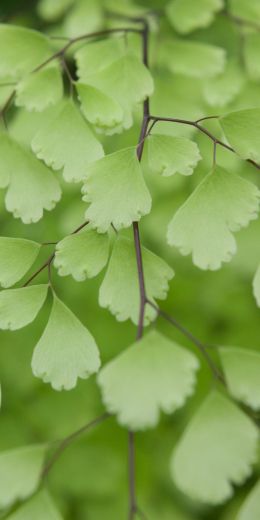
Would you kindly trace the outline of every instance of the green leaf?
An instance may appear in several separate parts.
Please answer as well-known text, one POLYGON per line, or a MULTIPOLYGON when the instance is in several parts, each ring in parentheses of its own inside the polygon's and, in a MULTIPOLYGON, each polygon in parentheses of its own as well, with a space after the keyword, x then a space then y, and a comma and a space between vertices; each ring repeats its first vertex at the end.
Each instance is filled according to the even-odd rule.
POLYGON ((174 481, 179 488, 193 499, 215 505, 223 502, 233 495, 232 484, 242 484, 251 473, 253 464, 257 457, 258 430, 252 421, 233 403, 217 391, 213 391, 205 400, 191 421, 174 451, 171 463, 171 470, 174 481))
POLYGON ((231 146, 235 149, 236 153, 244 159, 250 159, 257 162, 260 162, 260 109, 255 108, 251 109, 241 110, 227 114, 227 115, 220 118, 220 124, 231 146))
POLYGON ((128 54, 115 61, 110 65, 104 69, 85 77, 83 82, 103 92, 108 96, 115 100, 121 107, 124 113, 123 127, 126 129, 131 127, 133 123, 133 118, 132 113, 135 107, 142 102, 153 93, 154 88, 152 76, 149 71, 136 56, 128 54))
POLYGON ((125 55, 127 48, 125 38, 121 36, 119 37, 112 37, 104 40, 93 42, 88 42, 75 52, 75 57, 77 68, 77 74, 81 81, 86 80, 89 76, 107 68, 109 66, 114 62, 125 55))
POLYGON ((250 0, 250 2, 246 2, 243 0, 228 0, 228 5, 230 13, 233 15, 243 19, 247 21, 251 21, 255 23, 259 22, 260 20, 260 5, 258 0, 250 0))
POLYGON ((97 140, 72 101, 69 100, 61 104, 61 107, 55 115, 41 128, 32 141, 32 149, 39 159, 43 159, 47 165, 56 170, 64 168, 63 173, 64 179, 68 182, 79 182, 85 177, 88 164, 104 156, 103 147, 97 140))
POLYGON ((71 37, 75 37, 93 32, 98 30, 102 25, 103 20, 103 16, 101 7, 100 0, 77 0, 77 2, 73 2, 73 8, 69 12, 65 19, 64 26, 64 31, 67 36, 71 37))
POLYGON ((8 516, 6 520, 63 520, 59 512, 53 502, 50 496, 46 490, 41 490, 24 504, 23 504, 13 513, 8 516))
POLYGON ((238 516, 237 514, 236 520, 258 520, 260 516, 260 480, 258 480, 258 481, 246 498, 242 505, 241 509, 238 512, 238 516))
POLYGON ((74 0, 55 0, 55 2, 52 1, 54 0, 40 0, 37 5, 37 11, 40 17, 49 22, 55 21, 55 20, 59 19, 74 2, 74 0))
POLYGON ((236 399, 241 401, 255 410, 260 409, 260 387, 259 383, 260 377, 260 353, 251 350, 231 347, 221 347, 219 350, 221 360, 225 376, 230 394, 236 399))
MULTIPOLYGON (((105 277, 100 288, 99 297, 99 306, 108 308, 116 317, 119 321, 130 319, 137 325, 138 322, 140 303, 137 266, 134 243, 125 237, 118 237, 115 243, 105 277)), ((169 280, 173 278, 174 272, 162 259, 154 254, 146 248, 142 248, 145 283, 148 298, 154 302, 154 299, 165 299, 167 294, 169 280)), ((156 313, 150 306, 146 306, 145 319, 145 325, 149 324, 155 317, 156 313)))
MULTIPOLYGON (((260 66, 259 62, 260 42, 260 37, 259 33, 251 33, 253 34, 248 34, 244 37, 243 50, 243 57, 247 73, 250 79, 257 82, 260 78, 260 66)), ((260 18, 260 12, 259 14, 259 20, 260 18)))
POLYGON ((41 473, 46 451, 46 447, 42 445, 33 445, 2 452, 0 454, 0 508, 3 509, 9 507, 18 500, 23 500, 25 499, 35 492, 39 484, 41 473))
POLYGON ((256 271, 253 281, 253 293, 256 300, 257 306, 260 307, 260 265, 259 265, 256 271))
POLYGON ((39 253, 41 247, 38 243, 28 240, 16 238, 0 237, 0 285, 5 288, 11 287, 23 277, 30 268, 36 259, 39 253))
POLYGON ((103 368, 100 372, 97 379, 102 392, 102 397, 108 411, 117 415, 118 423, 133 430, 155 427, 159 421, 160 409, 169 415, 185 404, 187 397, 193 393, 195 381, 195 373, 199 365, 195 356, 167 338, 157 331, 151 331, 140 340, 132 345, 103 368))
POLYGON ((56 248, 54 264, 57 269, 60 276, 72 275, 76 281, 82 281, 88 278, 95 277, 104 267, 108 261, 109 249, 109 237, 105 234, 99 234, 95 231, 91 229, 85 229, 79 233, 65 237, 62 241, 57 244, 56 248))
POLYGON ((47 37, 36 31, 22 27, 14 26, 7 24, 0 24, 0 77, 4 78, 7 76, 17 79, 30 72, 37 66, 45 61, 52 53, 52 51, 47 37))
POLYGON ((6 133, 0 134, 0 154, 3 164, 3 168, 5 180, 9 184, 5 198, 6 209, 13 214, 14 218, 20 218, 26 224, 39 221, 43 215, 43 210, 52 210, 61 197, 61 191, 60 186, 53 173, 46 166, 36 159, 34 155, 28 150, 23 147, 6 133))
POLYGON ((194 169, 201 158, 201 156, 197 144, 185 138, 181 138, 164 135, 155 135, 157 134, 148 136, 146 141, 147 159, 147 166, 150 172, 158 173, 164 176, 170 176, 176 173, 179 173, 183 175, 191 175, 194 169))
POLYGON ((16 330, 21 328, 34 321, 46 298, 48 289, 48 285, 36 285, 3 291, 0 292, 0 328, 3 329, 16 330))
POLYGON ((81 83, 77 83, 76 86, 80 101, 82 113, 88 121, 96 127, 97 131, 101 130, 105 132, 113 130, 116 132, 121 129, 124 115, 123 110, 119 103, 112 98, 108 96, 102 91, 88 85, 81 83))
POLYGON ((259 207, 259 191, 255 185, 217 166, 197 187, 192 194, 178 210, 169 224, 167 236, 169 244, 178 248, 183 255, 192 254, 193 263, 202 269, 218 270, 223 262, 228 262, 236 252, 236 242, 232 232, 247 226, 250 221, 256 218, 259 207))
POLYGON ((99 352, 94 339, 88 330, 78 319, 65 305, 65 304, 54 295, 53 306, 49 320, 44 332, 34 350, 32 361, 32 369, 35 376, 41 378, 46 383, 50 383, 55 390, 70 390, 76 386, 78 378, 86 379, 92 374, 97 372, 100 366, 100 361, 99 352))
POLYGON ((212 106, 217 106, 221 107, 226 105, 232 101, 238 95, 245 83, 244 77, 240 68, 235 62, 230 62, 223 73, 205 82, 203 92, 207 103, 212 106))
POLYGON ((16 93, 15 102, 16 106, 25 108, 30 111, 42 111, 48 107, 57 103, 62 98, 63 92, 63 84, 61 74, 59 68, 56 66, 49 66, 30 74, 20 81, 16 87, 16 93))
POLYGON ((181 34, 185 34, 200 28, 208 27, 213 21, 216 13, 223 8, 223 0, 172 0, 166 7, 166 12, 173 27, 181 34))
POLYGON ((137 158, 136 152, 136 148, 130 147, 113 153, 86 167, 86 179, 82 191, 84 195, 83 200, 90 203, 85 215, 98 232, 106 232, 112 223, 116 229, 128 227, 135 221, 139 221, 143 215, 149 214, 151 207, 151 197, 144 180, 140 164, 137 158))
POLYGON ((208 78, 213 77, 223 72, 225 64, 225 51, 219 47, 194 41, 172 39, 165 41, 160 51, 159 61, 168 68, 175 74, 182 74, 189 77, 200 78, 208 78))

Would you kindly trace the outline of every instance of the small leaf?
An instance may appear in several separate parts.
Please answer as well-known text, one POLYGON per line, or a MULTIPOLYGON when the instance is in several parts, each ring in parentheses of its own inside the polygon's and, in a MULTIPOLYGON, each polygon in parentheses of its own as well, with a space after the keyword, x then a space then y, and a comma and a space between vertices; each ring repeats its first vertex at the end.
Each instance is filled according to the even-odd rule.
POLYGON ((185 34, 200 28, 208 27, 213 21, 216 13, 223 8, 223 0, 172 0, 166 7, 166 12, 172 26, 180 33, 185 34))
POLYGON ((41 245, 37 243, 29 240, 16 238, 0 237, 0 285, 5 288, 11 287, 23 277, 30 268, 36 259, 39 253, 41 245))
POLYGON ((243 57, 245 65, 249 78, 257 82, 260 78, 260 67, 258 58, 260 50, 260 37, 259 33, 252 33, 248 34, 244 37, 243 50, 243 57))
POLYGON ((250 2, 246 2, 243 0, 228 0, 228 6, 230 14, 231 14, 240 18, 244 19, 246 21, 251 21, 257 24, 260 20, 260 5, 258 0, 250 0, 250 2))
POLYGON ((259 207, 259 192, 256 186, 240 177, 228 172, 217 166, 198 186, 192 194, 176 213, 168 226, 168 243, 177 247, 184 256, 192 253, 193 263, 202 269, 218 270, 223 262, 228 262, 236 252, 236 242, 232 232, 247 226, 250 221, 256 218, 259 207))
POLYGON ((116 131, 121 128, 124 115, 122 107, 112 98, 108 96, 100 90, 82 83, 77 83, 76 87, 79 95, 79 99, 81 103, 81 110, 86 119, 98 129, 104 131, 113 129, 116 131))
POLYGON ((253 293, 256 300, 257 306, 260 307, 260 265, 259 265, 255 274, 253 281, 253 293))
POLYGON ((84 195, 83 200, 90 203, 85 215, 98 232, 106 232, 112 223, 116 229, 128 227, 135 221, 139 221, 143 215, 149 214, 151 207, 151 197, 144 180, 140 164, 137 158, 136 149, 133 147, 121 150, 106 156, 98 161, 90 165, 86 169, 86 179, 82 191, 84 195))
POLYGON ((44 332, 34 350, 32 361, 32 369, 35 376, 43 379, 44 383, 50 383, 55 390, 70 390, 76 386, 78 378, 86 379, 92 374, 97 372, 100 366, 99 352, 94 339, 90 333, 64 303, 54 295, 53 306, 49 320, 44 332))
POLYGON ((17 142, 6 133, 0 134, 0 152, 3 163, 3 172, 5 168, 6 181, 9 178, 9 183, 5 199, 6 209, 13 214, 14 218, 20 218, 26 224, 39 221, 43 215, 43 210, 52 210, 61 197, 61 190, 59 184, 54 175, 48 168, 35 158, 32 153, 17 142))
POLYGON ((62 520, 61 516, 50 496, 46 490, 41 490, 24 504, 23 504, 14 512, 10 514, 7 518, 7 520, 62 520))
POLYGON ((246 349, 229 347, 223 347, 219 349, 222 364, 229 391, 234 398, 239 400, 255 410, 260 410, 260 354, 259 352, 246 349))
POLYGON ((64 179, 68 182, 78 182, 82 180, 86 174, 86 168, 88 164, 104 156, 103 147, 97 140, 84 120, 77 108, 72 101, 69 100, 61 104, 61 107, 55 115, 41 128, 32 141, 32 149, 39 159, 43 159, 47 165, 56 170, 64 168, 63 173, 64 179))
POLYGON ((41 473, 46 451, 46 447, 41 445, 33 445, 2 452, 0 454, 0 480, 1 484, 0 489, 0 508, 3 509, 9 507, 18 500, 24 500, 35 492, 39 484, 41 473))
POLYGON ((160 52, 160 60, 162 65, 164 65, 174 73, 196 78, 208 78, 213 77, 223 72, 225 64, 225 51, 221 48, 215 46, 194 41, 172 39, 164 42, 160 52))
POLYGON ((260 162, 260 109, 255 108, 251 109, 241 110, 227 114, 227 115, 220 118, 220 123, 227 139, 236 152, 244 159, 250 159, 257 162, 260 162))
POLYGON ((5 78, 3 77, 9 76, 17 79, 30 72, 36 67, 52 55, 52 51, 47 37, 41 33, 33 30, 17 26, 6 24, 0 24, 0 77, 5 78))
POLYGON ((77 0, 77 2, 73 2, 72 8, 69 12, 65 19, 64 24, 64 35, 71 37, 76 37, 80 35, 86 34, 97 31, 102 25, 103 19, 103 15, 100 0, 77 0))
POLYGON ((114 37, 99 41, 93 42, 88 42, 75 52, 75 58, 77 66, 77 73, 80 80, 84 82, 90 75, 97 73, 111 65, 114 62, 125 55, 126 51, 126 43, 124 37, 120 36, 121 37, 114 37))
POLYGON ((65 237, 62 241, 57 244, 56 249, 54 264, 57 269, 60 276, 72 275, 76 281, 82 281, 88 278, 95 277, 104 267, 108 261, 109 249, 109 239, 107 235, 103 234, 99 234, 95 231, 91 229, 86 229, 79 233, 65 237))
MULTIPOLYGON (((136 325, 138 322, 140 303, 140 298, 138 280, 137 264, 135 254, 134 243, 125 237, 119 237, 115 243, 105 277, 100 288, 99 297, 99 306, 108 308, 116 317, 120 322, 130 318, 136 325)), ((165 299, 168 291, 168 282, 174 275, 173 270, 160 258, 147 249, 142 247, 145 283, 148 298, 154 302, 154 298, 165 299)), ((145 325, 149 324, 156 316, 154 309, 147 305, 145 315, 145 325)))
POLYGON ((153 172, 158 173, 164 176, 169 176, 178 173, 185 175, 191 175, 201 157, 197 144, 185 138, 181 138, 164 135, 152 135, 147 138, 146 146, 148 159, 147 160, 148 169, 153 172))
POLYGON ((242 505, 241 509, 238 512, 238 516, 237 514, 236 520, 258 520, 260 516, 260 479, 256 484, 247 496, 245 500, 242 505))
POLYGON ((171 463, 171 469, 173 480, 179 488, 193 499, 216 505, 225 501, 233 495, 232 484, 242 484, 252 471, 252 464, 256 461, 257 455, 258 431, 253 422, 234 404, 220 393, 214 391, 205 400, 191 421, 174 451, 171 463))
POLYGON ((40 0, 37 4, 37 11, 40 17, 45 20, 49 22, 55 21, 55 20, 59 19, 74 2, 74 0, 55 0, 55 2, 52 1, 54 0, 40 0))
POLYGON ((157 331, 151 331, 140 340, 132 345, 103 368, 98 375, 98 383, 102 392, 102 397, 108 411, 117 415, 118 422, 122 425, 134 430, 144 429, 154 427, 159 421, 160 409, 169 415, 185 404, 186 398, 194 392, 195 373, 198 368, 198 362, 195 356, 167 338, 157 331))
POLYGON ((221 107, 226 105, 232 101, 238 95, 245 83, 244 77, 240 68, 236 63, 230 62, 227 66, 225 70, 222 74, 206 81, 204 85, 204 95, 207 103, 212 106, 217 106, 221 107))
POLYGON ((42 69, 37 72, 31 73, 19 82, 16 88, 16 93, 15 104, 19 107, 24 107, 29 111, 42 111, 48 107, 57 103, 62 98, 63 92, 63 84, 61 74, 59 68, 56 66, 50 66, 42 69))
POLYGON ((46 298, 48 289, 48 285, 36 285, 15 289, 11 289, 0 292, 0 328, 3 329, 16 330, 21 328, 34 321, 46 298))

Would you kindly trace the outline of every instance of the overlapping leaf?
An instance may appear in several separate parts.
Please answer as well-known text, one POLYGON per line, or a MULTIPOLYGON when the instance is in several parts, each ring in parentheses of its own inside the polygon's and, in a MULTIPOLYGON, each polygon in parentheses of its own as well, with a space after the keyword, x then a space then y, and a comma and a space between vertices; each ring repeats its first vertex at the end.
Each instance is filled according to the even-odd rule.
POLYGON ((80 0, 76 0, 78 1, 73 3, 73 8, 69 12, 65 19, 64 24, 64 32, 67 36, 72 37, 90 33, 98 30, 102 26, 103 18, 103 13, 100 0, 80 0))
POLYGON ((98 383, 101 388, 103 400, 109 412, 117 415, 119 423, 133 430, 144 429, 156 426, 159 420, 160 409, 169 414, 183 406, 188 396, 193 393, 195 380, 195 373, 198 368, 198 362, 195 356, 180 346, 168 339, 158 332, 151 331, 139 341, 132 345, 102 369, 98 377, 98 383))
POLYGON ((117 101, 100 90, 88 85, 81 83, 77 83, 77 91, 79 95, 79 99, 81 104, 81 109, 83 114, 89 122, 95 126, 97 131, 103 130, 106 134, 110 130, 115 131, 120 130, 123 122, 124 114, 123 109, 117 101))
MULTIPOLYGON (((137 325, 140 306, 140 301, 137 266, 134 246, 133 242, 124 237, 120 237, 116 240, 106 274, 100 288, 99 299, 99 304, 103 307, 108 308, 116 317, 120 322, 130 318, 137 325)), ((169 281, 174 275, 173 270, 168 266, 164 260, 157 256, 147 249, 143 248, 143 259, 145 283, 147 295, 150 300, 159 299, 165 299, 167 294, 169 281)), ((145 315, 145 324, 148 324, 156 315, 153 309, 147 305, 145 315)))
POLYGON ((260 482, 259 480, 255 486, 254 486, 252 490, 247 496, 241 507, 238 512, 238 514, 236 518, 236 520, 257 520, 260 516, 260 482))
POLYGON ((42 490, 35 495, 31 498, 24 504, 19 507, 16 511, 12 513, 8 516, 8 520, 46 520, 63 520, 59 512, 50 496, 46 490, 42 490))
POLYGON ((216 13, 223 8, 223 0, 173 0, 166 6, 166 12, 173 27, 180 33, 185 34, 197 29, 209 26, 213 21, 216 13))
POLYGON ((77 73, 80 80, 84 82, 88 77, 108 67, 115 61, 124 56, 126 52, 126 44, 125 39, 122 37, 114 37, 99 41, 87 43, 84 45, 75 53, 75 57, 77 66, 77 73))
POLYGON ((137 157, 135 148, 127 148, 106 156, 85 168, 86 172, 86 179, 82 190, 83 194, 83 200, 90 203, 85 215, 92 225, 99 232, 106 232, 112 223, 116 229, 128 227, 135 221, 139 221, 143 215, 149 214, 151 207, 151 197, 144 181, 140 164, 137 157))
POLYGON ((35 285, 22 288, 5 290, 0 292, 0 328, 3 329, 16 330, 21 328, 32 322, 36 317, 46 299, 48 287, 47 285, 35 285))
POLYGON ((253 422, 234 404, 220 393, 214 391, 205 400, 191 421, 174 451, 171 463, 171 470, 174 481, 179 488, 193 499, 212 504, 220 504, 233 495, 232 484, 242 484, 251 473, 253 464, 257 457, 258 431, 253 422))
POLYGON ((205 84, 203 89, 205 98, 208 104, 212 106, 224 106, 231 102, 239 93, 244 85, 245 79, 242 73, 241 69, 238 64, 234 62, 230 62, 227 66, 222 74, 213 78, 206 80, 205 84))
POLYGON ((3 509, 9 507, 18 500, 23 500, 35 492, 39 483, 43 464, 46 451, 46 447, 42 445, 33 445, 2 452, 0 454, 0 508, 3 509))
POLYGON ((178 173, 185 175, 191 175, 198 162, 201 158, 197 144, 188 139, 175 137, 164 135, 159 135, 155 134, 148 137, 146 142, 147 158, 147 162, 148 170, 165 176, 169 176, 178 173))
POLYGON ((16 238, 0 237, 0 285, 5 288, 11 287, 23 277, 30 268, 36 259, 39 253, 41 245, 37 243, 29 240, 16 238))
POLYGON ((208 269, 215 270, 220 268, 222 263, 230 261, 236 250, 236 242, 232 232, 248 225, 251 220, 256 218, 259 207, 259 192, 256 186, 240 177, 226 171, 218 166, 203 180, 187 200, 179 209, 168 226, 168 243, 177 247, 184 256, 191 253, 194 264, 202 269, 208 269))
POLYGON ((76 281, 82 281, 87 278, 91 278, 95 276, 103 269, 107 262, 109 253, 109 237, 105 234, 99 234, 95 231, 91 229, 86 229, 79 233, 65 237, 62 241, 57 244, 56 248, 54 264, 57 269, 60 276, 72 275, 76 281))
POLYGON ((100 364, 99 352, 94 339, 88 330, 68 308, 65 304, 54 295, 53 305, 50 317, 47 325, 34 351, 32 361, 32 369, 35 376, 43 379, 44 383, 50 383, 55 390, 69 390, 75 387, 78 378, 86 379, 92 374, 98 371, 100 364))
POLYGON ((59 68, 56 66, 50 66, 42 69, 37 72, 28 75, 17 84, 16 91, 15 104, 19 107, 24 107, 30 111, 42 111, 48 107, 57 103, 62 98, 63 92, 63 84, 61 74, 59 68))
POLYGON ((47 165, 51 166, 55 170, 63 169, 63 173, 64 179, 68 182, 78 182, 82 180, 86 174, 86 169, 88 164, 104 156, 103 147, 98 141, 82 117, 79 111, 72 101, 68 100, 60 104, 60 108, 55 113, 53 118, 46 122, 36 135, 32 141, 32 149, 39 159, 43 159, 47 165))
POLYGON ((241 110, 227 114, 220 119, 220 123, 227 139, 236 152, 244 159, 250 159, 259 163, 260 163, 260 109, 256 108, 252 109, 241 110))

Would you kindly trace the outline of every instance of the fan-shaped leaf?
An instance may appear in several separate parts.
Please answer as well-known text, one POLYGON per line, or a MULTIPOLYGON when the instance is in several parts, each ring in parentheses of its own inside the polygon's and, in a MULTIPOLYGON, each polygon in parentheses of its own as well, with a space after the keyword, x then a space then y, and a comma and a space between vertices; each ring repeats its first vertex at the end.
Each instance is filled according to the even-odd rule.
POLYGON ((88 85, 81 83, 77 83, 77 89, 81 105, 81 109, 83 114, 89 122, 95 126, 97 130, 101 130, 105 131, 113 129, 115 132, 121 129, 124 115, 122 107, 112 98, 108 96, 102 91, 88 85))
POLYGON ((188 396, 193 393, 195 380, 195 372, 198 368, 198 362, 195 356, 156 331, 151 331, 139 341, 132 345, 102 369, 98 376, 98 383, 101 388, 103 400, 109 412, 117 415, 119 423, 134 430, 143 429, 153 427, 158 423, 160 410, 169 414, 183 406, 188 396))
MULTIPOLYGON (((134 246, 133 242, 124 237, 120 237, 116 240, 106 274, 100 288, 99 299, 99 304, 103 307, 108 308, 116 317, 119 321, 123 321, 129 318, 137 325, 140 306, 140 301, 137 266, 134 246)), ((165 299, 168 289, 168 282, 174 275, 173 270, 160 258, 147 249, 142 248, 143 258, 145 283, 147 295, 150 300, 154 301, 154 298, 165 299)), ((145 322, 146 326, 154 318, 156 314, 150 306, 146 306, 145 322)))
POLYGON ((214 106, 224 106, 231 102, 240 92, 244 84, 244 77, 240 68, 236 63, 231 62, 227 66, 224 72, 218 76, 217 76, 206 81, 204 87, 204 95, 206 100, 209 105, 214 106))
POLYGON ((220 355, 223 368, 229 391, 234 398, 239 400, 256 410, 260 409, 260 352, 239 348, 227 347, 222 347, 220 350, 220 355))
POLYGON ((23 500, 35 492, 38 486, 42 467, 44 460, 46 449, 46 447, 41 445, 33 445, 2 452, 0 454, 0 509, 6 508, 18 500, 23 500))
POLYGON ((78 378, 86 379, 92 374, 98 371, 100 364, 99 352, 94 339, 88 330, 82 324, 74 314, 54 295, 53 305, 50 317, 47 326, 34 351, 32 361, 32 369, 35 376, 43 379, 44 382, 50 383, 55 390, 69 390, 75 387, 78 378))
POLYGON ((223 0, 173 0, 166 6, 166 11, 169 19, 173 27, 180 33, 185 34, 199 28, 203 28, 209 26, 213 21, 216 13, 223 8, 223 0))
POLYGON ((237 515, 236 520, 258 520, 260 516, 260 479, 248 495, 245 500, 242 506, 237 515))
POLYGON ((139 221, 142 216, 149 213, 151 208, 151 197, 144 181, 140 164, 137 157, 135 148, 127 148, 111 154, 90 165, 86 169, 86 180, 82 190, 84 195, 83 200, 91 203, 86 212, 86 219, 100 232, 106 232, 112 223, 116 229, 128 227, 135 221, 139 221))
POLYGON ((191 175, 198 162, 201 158, 197 144, 188 139, 175 137, 164 135, 152 135, 147 138, 146 144, 147 150, 147 165, 149 170, 163 175, 164 176, 169 176, 178 172, 183 175, 191 175))
POLYGON ((100 0, 77 0, 77 2, 73 2, 73 7, 68 14, 65 19, 64 26, 64 31, 67 36, 72 37, 77 37, 77 36, 93 32, 97 30, 101 27, 103 19, 101 5, 100 0))
POLYGON ((120 36, 121 37, 114 37, 99 41, 87 43, 83 46, 75 53, 75 57, 77 66, 77 73, 79 78, 83 81, 91 75, 101 71, 126 54, 126 43, 124 37, 120 36))
POLYGON ((58 270, 60 276, 72 275, 76 281, 82 281, 88 278, 94 277, 103 269, 107 262, 109 253, 109 237, 105 234, 99 234, 95 231, 91 229, 86 229, 79 233, 68 236, 58 243, 56 249, 54 265, 58 270))
POLYGON ((56 66, 50 66, 42 69, 37 72, 31 73, 19 82, 16 88, 16 93, 15 104, 19 107, 24 107, 30 111, 42 111, 48 107, 58 102, 62 98, 63 92, 63 84, 61 74, 59 68, 56 66))
POLYGON ((37 5, 37 11, 40 17, 47 21, 54 21, 62 16, 65 12, 74 2, 74 0, 55 0, 55 2, 52 1, 54 0, 40 0, 37 5))
POLYGON ((21 328, 32 322, 36 317, 42 306, 47 296, 48 285, 36 285, 15 289, 11 289, 0 292, 0 328, 3 329, 16 330, 21 328))
POLYGON ((215 270, 220 268, 222 263, 230 261, 236 250, 236 242, 232 232, 246 226, 251 220, 256 218, 259 207, 259 192, 256 186, 238 176, 227 172, 220 167, 216 167, 199 185, 185 203, 179 209, 168 226, 168 244, 178 247, 183 256, 191 253, 194 264, 202 269, 208 269, 215 270))
POLYGON ((39 159, 43 159, 47 165, 51 166, 55 171, 64 168, 63 172, 64 178, 67 182, 78 182, 82 180, 86 173, 86 168, 88 164, 104 156, 103 147, 97 140, 84 120, 77 108, 71 100, 62 103, 60 109, 38 132, 32 142, 32 148, 39 159))
POLYGON ((218 392, 214 391, 205 400, 189 424, 174 452, 171 464, 172 475, 175 482, 180 489, 194 499, 213 504, 220 504, 232 496, 232 484, 240 484, 251 474, 251 466, 256 461, 257 451, 258 431, 253 422, 234 404, 218 392))
POLYGON ((251 159, 260 163, 260 109, 255 108, 251 109, 241 110, 228 114, 220 119, 220 123, 227 139, 236 152, 244 159, 251 159))
POLYGON ((46 490, 42 490, 31 498, 24 504, 20 507, 13 513, 9 516, 7 520, 63 520, 60 514, 46 490))
POLYGON ((28 240, 16 238, 0 237, 0 283, 2 287, 7 288, 13 285, 21 279, 31 267, 38 255, 41 247, 38 243, 28 240))
POLYGON ((48 210, 52 210, 61 197, 61 190, 58 182, 53 173, 37 160, 31 152, 20 145, 6 133, 2 133, 0 137, 0 153, 3 164, 1 168, 5 169, 6 180, 9 179, 9 185, 5 199, 6 209, 14 214, 14 218, 20 218, 25 224, 36 222, 42 218, 44 209, 48 210))

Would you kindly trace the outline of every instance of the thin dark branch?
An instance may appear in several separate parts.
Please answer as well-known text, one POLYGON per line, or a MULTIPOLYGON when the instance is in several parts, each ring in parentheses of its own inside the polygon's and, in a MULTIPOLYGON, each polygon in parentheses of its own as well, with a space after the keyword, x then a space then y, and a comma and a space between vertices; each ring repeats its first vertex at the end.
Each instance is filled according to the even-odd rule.
POLYGON ((89 422, 68 436, 60 442, 58 447, 44 467, 42 471, 42 479, 46 478, 52 468, 56 462, 69 445, 71 445, 75 440, 88 431, 96 426, 100 424, 110 417, 110 413, 105 413, 89 422))

